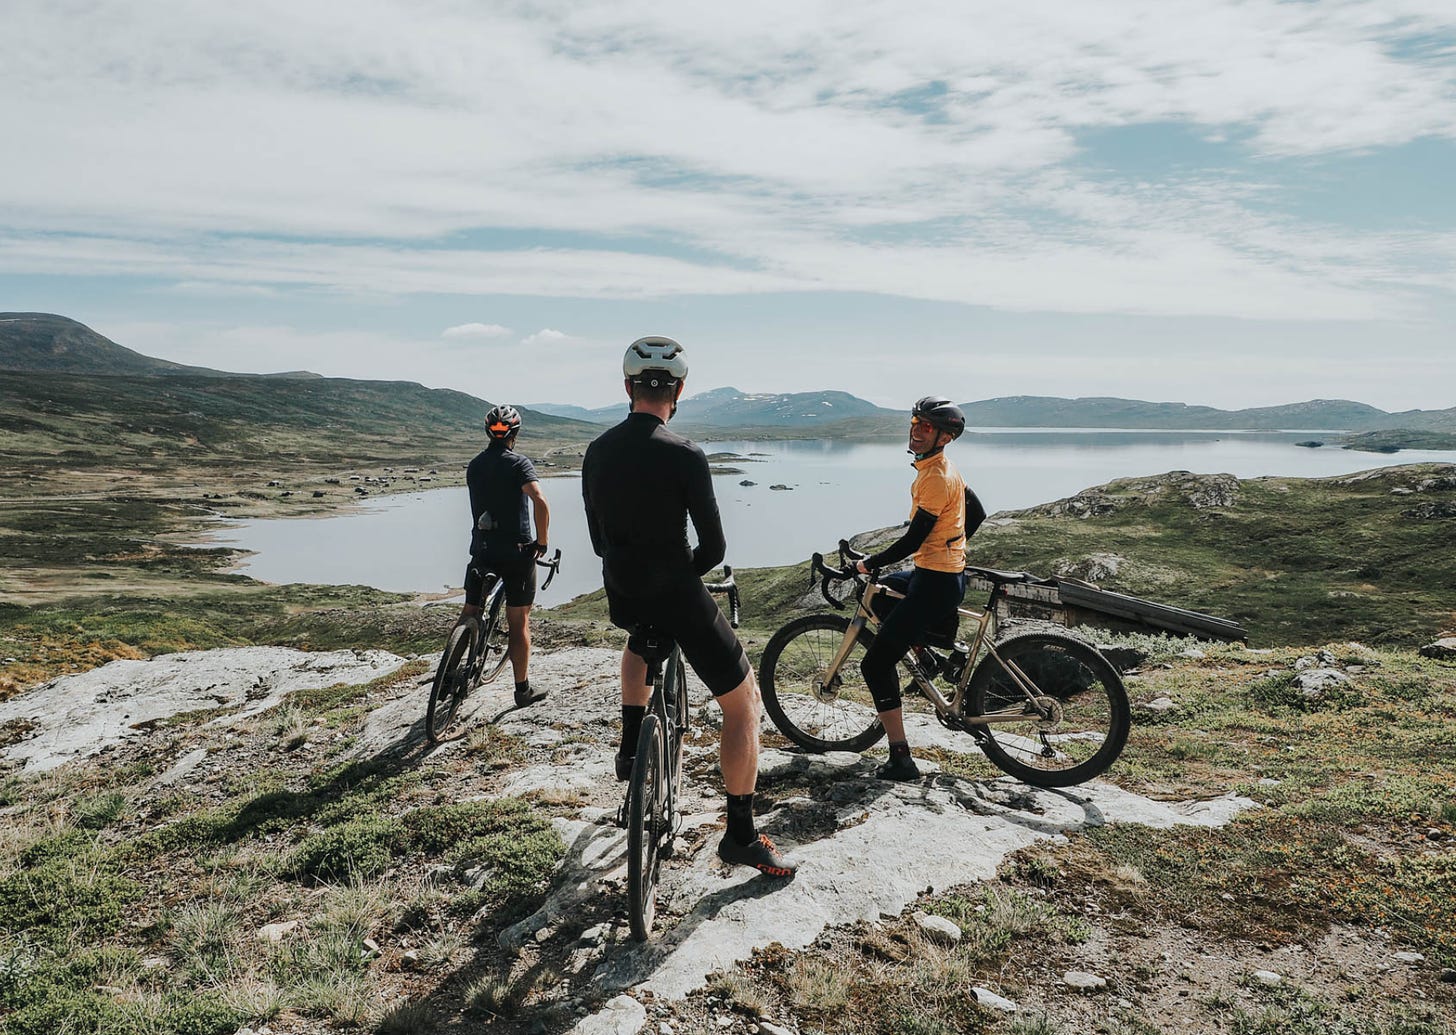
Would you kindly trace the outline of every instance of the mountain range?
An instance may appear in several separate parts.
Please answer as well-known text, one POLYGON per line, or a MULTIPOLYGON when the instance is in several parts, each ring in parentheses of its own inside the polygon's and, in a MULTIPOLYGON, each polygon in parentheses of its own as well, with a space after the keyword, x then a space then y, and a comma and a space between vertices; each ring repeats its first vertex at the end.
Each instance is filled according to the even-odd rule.
MULTIPOLYGON (((684 398, 680 404, 676 420, 684 424, 715 427, 731 426, 812 428, 854 418, 882 418, 903 421, 904 412, 883 408, 843 391, 828 391, 789 393, 746 393, 732 387, 724 387, 684 398)), ((540 412, 600 423, 616 423, 628 412, 625 397, 621 403, 592 409, 553 403, 534 403, 529 406, 540 412)))
MULTIPOLYGON (((47 314, 0 312, 0 468, 59 454, 70 464, 92 465, 121 455, 145 461, 167 457, 202 463, 256 462, 260 457, 441 457, 479 448, 488 401, 457 391, 429 388, 415 383, 332 378, 304 372, 268 375, 238 374, 167 362, 132 351, 72 320, 47 314)), ((598 425, 527 411, 526 424, 536 441, 587 441, 599 432, 598 425)))
MULTIPOLYGON (((1110 397, 1066 398, 1031 396, 1010 396, 962 403, 969 427, 1112 428, 1179 430, 1288 430, 1363 432, 1393 429, 1456 432, 1456 409, 1391 412, 1350 400, 1315 400, 1276 406, 1228 410, 1179 403, 1151 402, 1110 397)), ((368 405, 362 401, 376 391, 392 397, 386 410, 398 412, 400 383, 322 377, 301 371, 264 375, 238 374, 164 361, 133 351, 66 317, 39 313, 0 313, 0 371, 79 376, 143 376, 229 380, 318 382, 307 395, 317 400, 338 393, 340 405, 368 405), (349 387, 341 393, 325 391, 323 382, 349 387)), ((761 429, 767 434, 860 438, 901 433, 909 411, 885 408, 843 391, 752 394, 729 386, 690 396, 681 402, 676 422, 690 429, 761 429)), ((533 428, 570 435, 593 433, 590 426, 616 423, 626 412, 625 401, 595 409, 560 403, 533 403, 522 406, 533 428)), ((420 419, 429 419, 431 408, 437 404, 450 413, 478 410, 488 404, 466 394, 411 385, 409 394, 422 393, 420 419)), ((298 392, 275 389, 269 394, 287 397, 298 392)))

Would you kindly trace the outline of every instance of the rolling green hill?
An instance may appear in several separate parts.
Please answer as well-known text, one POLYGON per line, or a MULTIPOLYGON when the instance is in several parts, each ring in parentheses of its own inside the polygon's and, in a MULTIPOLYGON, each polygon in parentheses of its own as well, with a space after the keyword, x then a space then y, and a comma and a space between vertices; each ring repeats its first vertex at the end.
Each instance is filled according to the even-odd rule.
POLYGON ((143 355, 116 343, 78 322, 58 315, 39 313, 0 313, 0 370, 90 374, 180 374, 221 375, 223 372, 188 366, 143 355))

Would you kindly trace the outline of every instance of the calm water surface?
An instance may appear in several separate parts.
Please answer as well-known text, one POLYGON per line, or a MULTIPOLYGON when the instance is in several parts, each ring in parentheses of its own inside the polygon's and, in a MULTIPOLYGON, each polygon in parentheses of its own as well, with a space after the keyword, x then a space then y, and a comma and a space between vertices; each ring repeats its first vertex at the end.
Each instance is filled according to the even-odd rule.
MULTIPOLYGON (((1405 450, 1391 455, 1296 447, 1295 442, 1326 437, 1314 432, 1255 433, 972 429, 949 449, 952 458, 991 513, 1059 499, 1116 478, 1183 470, 1251 477, 1271 475, 1321 477, 1398 464, 1456 461, 1456 451, 1405 450)), ((726 462, 742 472, 714 476, 732 564, 750 567, 795 563, 855 532, 899 523, 907 518, 913 469, 902 444, 880 443, 719 441, 701 443, 706 452, 736 452, 747 460, 726 462)), ((254 552, 239 569, 250 577, 273 583, 363 584, 396 592, 436 592, 461 585, 469 539, 469 504, 464 487, 382 497, 343 514, 322 518, 229 522, 214 540, 254 552)), ((543 484, 551 509, 551 545, 563 549, 562 573, 538 602, 547 606, 600 587, 600 566, 587 537, 577 476, 548 477, 543 484)))

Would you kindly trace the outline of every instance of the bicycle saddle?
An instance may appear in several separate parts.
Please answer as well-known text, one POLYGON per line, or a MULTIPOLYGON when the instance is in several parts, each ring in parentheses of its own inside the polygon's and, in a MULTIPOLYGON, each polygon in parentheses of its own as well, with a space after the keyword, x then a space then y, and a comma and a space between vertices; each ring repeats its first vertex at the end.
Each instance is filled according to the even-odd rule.
POLYGON ((1039 581, 1038 577, 1028 572, 1022 571, 1011 572, 981 567, 973 565, 966 565, 966 573, 997 585, 1019 584, 1039 581))
POLYGON ((628 648, 650 664, 663 662, 673 650, 674 640, 664 632, 653 626, 642 625, 636 627, 629 632, 628 648))

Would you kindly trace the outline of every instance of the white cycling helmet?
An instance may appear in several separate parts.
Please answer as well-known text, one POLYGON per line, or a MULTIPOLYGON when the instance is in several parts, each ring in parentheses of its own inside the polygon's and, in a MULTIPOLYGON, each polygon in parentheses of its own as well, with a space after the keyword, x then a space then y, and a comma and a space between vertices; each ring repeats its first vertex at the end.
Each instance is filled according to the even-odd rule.
POLYGON ((623 375, 635 382, 644 380, 643 375, 649 372, 660 372, 666 376, 658 379, 676 383, 686 377, 688 370, 683 347, 670 337, 649 336, 638 339, 628 347, 623 359, 623 375))

